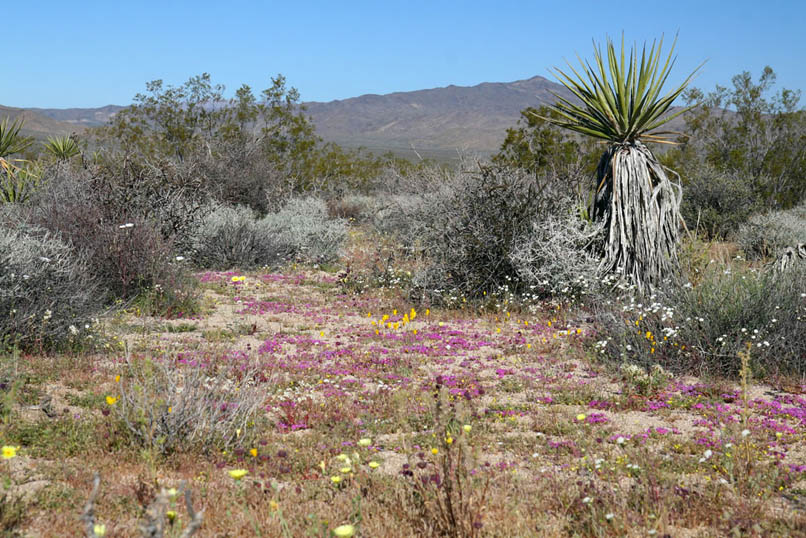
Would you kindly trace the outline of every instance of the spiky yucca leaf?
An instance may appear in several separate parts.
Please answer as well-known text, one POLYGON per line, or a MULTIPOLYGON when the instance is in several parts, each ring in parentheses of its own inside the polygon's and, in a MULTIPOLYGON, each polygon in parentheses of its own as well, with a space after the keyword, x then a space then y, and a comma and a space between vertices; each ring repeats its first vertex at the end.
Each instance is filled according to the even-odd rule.
POLYGON ((0 158, 6 157, 15 153, 21 152, 33 143, 33 139, 20 134, 24 121, 20 118, 9 125, 9 119, 7 116, 0 124, 0 158))
POLYGON ((645 43, 642 50, 639 63, 637 46, 632 46, 629 59, 626 63, 623 35, 619 56, 611 39, 607 38, 607 57, 602 56, 601 48, 594 43, 594 65, 579 58, 584 77, 568 62, 568 66, 573 76, 557 68, 553 69, 561 82, 582 102, 574 103, 556 94, 558 102, 550 107, 560 115, 559 119, 543 118, 557 125, 597 138, 619 143, 639 141, 668 142, 663 135, 673 134, 668 132, 650 132, 690 109, 686 108, 663 117, 675 100, 683 91, 702 65, 693 71, 680 86, 661 97, 661 90, 668 77, 675 60, 672 56, 677 39, 673 43, 665 62, 661 65, 662 37, 659 43, 653 42, 648 54, 645 43))

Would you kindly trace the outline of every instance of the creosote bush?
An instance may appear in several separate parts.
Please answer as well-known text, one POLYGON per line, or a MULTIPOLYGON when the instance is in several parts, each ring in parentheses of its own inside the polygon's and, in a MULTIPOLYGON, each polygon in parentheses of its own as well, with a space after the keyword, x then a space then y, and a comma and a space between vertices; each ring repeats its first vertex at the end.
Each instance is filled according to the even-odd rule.
POLYGON ((745 177, 740 176, 738 172, 722 172, 711 166, 703 165, 688 173, 688 180, 684 186, 684 194, 681 206, 681 215, 690 231, 702 231, 708 239, 730 238, 749 217, 761 207, 761 199, 750 183, 745 177))
POLYGON ((97 311, 96 286, 85 260, 56 236, 41 228, 0 220, 0 317, 0 345, 14 345, 27 350, 47 348, 57 348, 85 333, 85 326, 97 311))

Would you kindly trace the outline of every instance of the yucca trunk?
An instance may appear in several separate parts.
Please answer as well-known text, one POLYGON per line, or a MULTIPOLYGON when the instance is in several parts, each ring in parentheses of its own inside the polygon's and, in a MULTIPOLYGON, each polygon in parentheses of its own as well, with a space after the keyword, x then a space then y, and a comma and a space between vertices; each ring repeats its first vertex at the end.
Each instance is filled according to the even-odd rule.
POLYGON ((682 188, 671 183, 665 173, 662 166, 647 147, 639 141, 613 144, 602 156, 597 169, 597 188, 592 205, 591 217, 596 222, 604 222, 605 237, 600 268, 603 272, 620 274, 623 279, 636 285, 640 291, 649 290, 671 274, 677 265, 677 247, 679 239, 680 207, 682 188))

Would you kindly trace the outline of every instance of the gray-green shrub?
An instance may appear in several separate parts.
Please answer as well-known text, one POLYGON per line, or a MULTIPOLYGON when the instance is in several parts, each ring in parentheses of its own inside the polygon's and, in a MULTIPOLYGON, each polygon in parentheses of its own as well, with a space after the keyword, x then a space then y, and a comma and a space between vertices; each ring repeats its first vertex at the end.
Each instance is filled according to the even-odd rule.
POLYGON ((451 289, 467 297, 478 296, 504 288, 515 293, 530 292, 540 270, 533 266, 531 272, 526 268, 544 254, 537 254, 538 247, 533 244, 529 247, 528 237, 534 233, 533 225, 540 226, 549 219, 565 214, 573 203, 576 178, 560 177, 554 174, 538 177, 519 170, 478 165, 471 169, 457 174, 437 192, 429 193, 426 206, 416 217, 422 220, 417 234, 421 236, 423 252, 431 264, 416 280, 446 290, 451 289), (438 283, 443 276, 447 281, 438 283))
POLYGON ((291 199, 280 211, 266 215, 260 222, 267 234, 276 235, 281 243, 292 246, 294 258, 299 261, 314 263, 330 262, 338 258, 343 243, 347 236, 346 223, 340 219, 329 219, 326 203, 320 199, 309 197, 303 198, 291 199))
POLYGON ((702 231, 710 239, 728 238, 738 230, 739 226, 761 207, 760 196, 746 177, 740 176, 738 172, 726 172, 720 171, 709 165, 701 165, 688 173, 688 179, 684 188, 684 194, 681 206, 681 213, 690 231, 702 231))
POLYGON ((208 214, 194 234, 192 242, 193 261, 196 265, 213 269, 248 268, 278 264, 290 258, 293 253, 293 246, 286 243, 277 234, 273 234, 256 216, 250 208, 242 206, 233 207, 219 206, 208 214))
POLYGON ((18 223, 14 225, 7 220, 0 227, 0 346, 17 346, 24 350, 57 348, 86 334, 85 326, 97 311, 96 284, 85 260, 56 236, 40 228, 18 223))
POLYGON ((259 219, 251 209, 242 206, 234 207, 221 206, 209 213, 196 232, 192 241, 195 263, 200 266, 221 269, 236 267, 243 268, 278 265, 293 260, 315 263, 329 262, 337 258, 347 233, 346 224, 342 219, 329 219, 325 202, 314 198, 291 199, 281 210, 259 219))
POLYGON ((779 256, 782 250, 788 247, 794 247, 799 243, 806 243, 806 201, 791 209, 776 211, 761 215, 754 216, 745 224, 740 227, 737 236, 737 241, 748 259, 755 260, 779 256))
POLYGON ((732 268, 713 263, 705 272, 697 285, 673 286, 642 303, 632 299, 600 306, 595 316, 601 337, 595 347, 599 354, 619 363, 626 361, 646 367, 656 363, 673 371, 695 374, 707 373, 737 377, 741 363, 737 354, 751 344, 752 371, 760 377, 778 374, 806 375, 806 339, 796 336, 806 334, 806 268, 802 263, 783 273, 732 268))

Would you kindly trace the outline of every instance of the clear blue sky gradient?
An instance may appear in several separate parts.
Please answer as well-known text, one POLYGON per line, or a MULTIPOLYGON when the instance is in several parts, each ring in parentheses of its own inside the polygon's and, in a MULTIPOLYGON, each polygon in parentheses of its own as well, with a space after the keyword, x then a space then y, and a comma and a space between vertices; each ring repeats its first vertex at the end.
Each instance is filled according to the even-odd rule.
POLYGON ((641 43, 664 34, 669 44, 679 30, 678 59, 669 82, 679 82, 703 60, 709 60, 693 85, 710 91, 716 84, 729 85, 733 75, 749 70, 756 79, 765 65, 770 65, 779 77, 775 88, 806 89, 806 2, 802 0, 729 1, 550 1, 362 1, 280 2, 145 0, 100 1, 2 0, 4 71, 0 85, 0 104, 21 107, 95 107, 107 104, 129 104, 135 94, 144 90, 146 81, 162 79, 168 84, 180 84, 193 75, 209 72, 215 82, 225 84, 229 96, 244 82, 257 91, 269 87, 269 77, 281 72, 306 101, 328 101, 366 94, 413 90, 451 85, 469 86, 484 82, 507 82, 541 75, 553 79, 547 68, 564 65, 564 59, 591 58, 592 40, 602 41, 607 35, 641 43))

